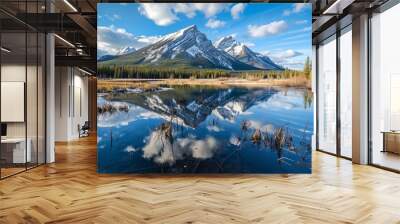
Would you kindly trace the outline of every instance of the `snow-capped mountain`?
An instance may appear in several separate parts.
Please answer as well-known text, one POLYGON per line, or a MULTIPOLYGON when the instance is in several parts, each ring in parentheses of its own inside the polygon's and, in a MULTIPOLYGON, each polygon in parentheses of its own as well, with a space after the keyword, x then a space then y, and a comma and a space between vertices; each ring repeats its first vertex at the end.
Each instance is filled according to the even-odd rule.
POLYGON ((102 62, 106 61, 111 60, 117 57, 116 55, 111 55, 107 54, 107 55, 100 56, 97 60, 98 62, 102 62))
POLYGON ((133 47, 128 46, 123 48, 122 48, 114 55, 109 54, 101 56, 97 59, 98 62, 102 62, 111 60, 118 57, 119 56, 125 55, 133 52, 137 50, 133 47))
POLYGON ((253 90, 233 88, 231 89, 223 89, 216 91, 208 91, 192 89, 192 90, 183 94, 178 91, 172 91, 168 94, 165 95, 157 93, 151 94, 139 94, 131 98, 127 98, 122 95, 113 97, 114 101, 119 101, 138 106, 145 109, 170 118, 172 115, 178 118, 186 125, 194 128, 207 119, 207 118, 211 113, 218 118, 222 120, 233 121, 236 117, 245 112, 254 105, 258 104, 260 102, 265 102, 278 92, 274 89, 265 89, 253 90))
POLYGON ((137 50, 133 47, 129 46, 128 46, 126 47, 125 47, 119 50, 119 51, 115 54, 119 56, 121 55, 125 55, 133 52, 137 50))
POLYGON ((157 42, 140 49, 132 53, 120 56, 108 62, 110 63, 119 64, 141 64, 155 66, 165 66, 205 68, 216 68, 234 70, 253 70, 258 68, 242 62, 224 51, 218 50, 206 36, 206 35, 200 32, 195 25, 193 25, 164 36, 157 42))
POLYGON ((228 36, 220 39, 215 42, 214 46, 219 49, 226 52, 240 61, 260 69, 275 70, 282 70, 283 68, 275 63, 268 57, 259 53, 253 51, 244 44, 237 41, 232 36, 228 36))

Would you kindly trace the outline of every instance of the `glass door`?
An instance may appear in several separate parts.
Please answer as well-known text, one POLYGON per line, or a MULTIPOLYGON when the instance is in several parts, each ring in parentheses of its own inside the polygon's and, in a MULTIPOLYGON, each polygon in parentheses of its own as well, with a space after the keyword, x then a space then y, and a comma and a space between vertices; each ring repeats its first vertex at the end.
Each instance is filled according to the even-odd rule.
POLYGON ((400 171, 400 101, 398 96, 400 95, 400 66, 398 56, 400 49, 399 41, 400 34, 396 28, 400 19, 400 3, 381 13, 374 14, 371 20, 371 77, 370 85, 371 89, 370 100, 370 137, 372 142, 370 152, 370 162, 375 165, 394 170, 400 171))
POLYGON ((336 71, 336 51, 337 53, 336 44, 336 35, 333 35, 318 46, 318 73, 317 94, 318 108, 317 121, 318 135, 317 143, 318 141, 317 149, 323 151, 334 154, 336 154, 337 133, 336 112, 336 98, 337 94, 336 79, 337 74, 336 71))

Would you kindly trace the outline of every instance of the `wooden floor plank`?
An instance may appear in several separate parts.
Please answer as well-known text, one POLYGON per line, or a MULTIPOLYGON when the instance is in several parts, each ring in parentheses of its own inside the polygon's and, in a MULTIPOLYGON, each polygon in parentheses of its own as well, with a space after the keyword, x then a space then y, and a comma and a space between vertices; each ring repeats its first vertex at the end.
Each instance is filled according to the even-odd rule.
POLYGON ((313 152, 313 175, 185 175, 173 176, 151 175, 105 175, 96 173, 96 137, 90 137, 75 142, 56 144, 56 163, 43 166, 0 181, 0 223, 213 223, 400 223, 400 175, 372 167, 355 165, 348 161, 318 152, 313 152))

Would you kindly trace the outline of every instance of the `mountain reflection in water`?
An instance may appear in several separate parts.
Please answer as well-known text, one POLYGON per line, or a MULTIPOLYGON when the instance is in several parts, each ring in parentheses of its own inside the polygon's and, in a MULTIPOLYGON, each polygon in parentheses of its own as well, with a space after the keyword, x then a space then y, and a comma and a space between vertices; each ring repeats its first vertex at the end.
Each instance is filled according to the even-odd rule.
POLYGON ((225 88, 205 86, 174 86, 163 91, 127 93, 98 95, 98 171, 104 173, 156 173, 160 172, 169 173, 311 173, 311 138, 313 130, 312 97, 308 90, 299 89, 249 88, 233 87, 225 88))

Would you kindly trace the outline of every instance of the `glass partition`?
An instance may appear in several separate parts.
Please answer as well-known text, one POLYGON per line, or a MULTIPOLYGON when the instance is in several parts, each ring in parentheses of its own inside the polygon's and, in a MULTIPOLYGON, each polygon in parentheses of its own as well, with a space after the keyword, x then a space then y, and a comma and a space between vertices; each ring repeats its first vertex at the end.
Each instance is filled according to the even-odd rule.
POLYGON ((353 157, 352 156, 352 31, 351 25, 341 31, 340 42, 340 102, 340 155, 349 158, 353 157))
POLYGON ((336 36, 333 36, 319 45, 318 52, 318 88, 317 86, 318 102, 318 149, 324 151, 331 153, 336 153, 336 97, 337 93, 336 88, 336 36))
POLYGON ((26 63, 27 55, 26 40, 26 32, 18 33, 2 33, 1 38, 2 53, 1 62, 1 122, 2 126, 1 153, 2 168, 1 173, 3 178, 4 177, 26 170, 26 162, 30 162, 31 152, 26 150, 26 133, 27 133, 25 104, 26 90, 26 82, 27 68, 26 63))
POLYGON ((371 77, 371 96, 370 100, 371 138, 372 142, 371 155, 371 162, 376 165, 400 171, 400 101, 398 97, 400 94, 400 67, 398 57, 398 52, 400 52, 400 46, 399 44, 400 34, 396 28, 400 19, 400 3, 382 13, 374 15, 371 20, 371 32, 372 36, 371 51, 372 68, 371 77))
MULTIPOLYGON (((0 13, 0 83, 1 96, 0 99, 1 142, 0 147, 0 177, 1 179, 37 166, 45 162, 45 62, 46 57, 45 48, 46 41, 43 33, 13 17, 13 14, 0 13)), ((43 11, 44 1, 36 1, 32 2, 22 1, 0 1, 0 7, 9 10, 14 10, 17 16, 23 16, 25 12, 32 13, 39 13, 43 11)))

